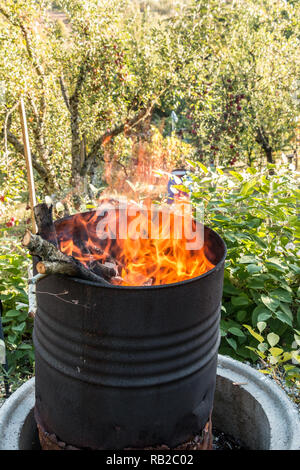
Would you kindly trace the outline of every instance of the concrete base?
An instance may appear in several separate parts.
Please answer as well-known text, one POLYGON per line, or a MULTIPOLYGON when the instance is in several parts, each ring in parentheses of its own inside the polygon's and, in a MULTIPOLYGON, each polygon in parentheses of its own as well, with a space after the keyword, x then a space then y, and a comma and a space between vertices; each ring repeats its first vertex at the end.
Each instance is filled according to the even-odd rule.
MULTIPOLYGON (((217 375, 217 382, 212 421, 214 427, 243 442, 246 447, 255 450, 300 450, 300 420, 298 410, 288 398, 284 391, 270 379, 251 367, 227 357, 219 355, 217 375)), ((39 449, 37 430, 33 414, 34 400, 34 377, 16 390, 0 409, 0 450, 16 450, 39 449)))
POLYGON ((274 381, 255 369, 231 358, 219 355, 217 375, 217 383, 212 421, 214 427, 244 442, 248 448, 255 450, 300 450, 300 416, 296 407, 290 400, 287 395, 274 381))

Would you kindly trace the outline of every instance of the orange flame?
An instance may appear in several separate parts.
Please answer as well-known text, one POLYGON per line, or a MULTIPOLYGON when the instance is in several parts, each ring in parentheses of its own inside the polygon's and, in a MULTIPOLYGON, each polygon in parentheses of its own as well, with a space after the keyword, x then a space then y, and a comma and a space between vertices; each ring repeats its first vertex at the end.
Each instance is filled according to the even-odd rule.
POLYGON ((177 203, 166 211, 154 211, 152 206, 141 206, 132 202, 114 210, 115 200, 112 205, 108 205, 110 201, 106 200, 101 206, 102 214, 98 211, 76 215, 71 219, 62 223, 58 230, 61 250, 67 254, 72 255, 87 266, 92 261, 99 261, 103 263, 112 262, 117 268, 119 275, 116 279, 112 279, 112 283, 128 286, 155 285, 168 284, 186 280, 200 275, 215 267, 205 255, 201 232, 201 225, 196 223, 192 218, 192 214, 183 212, 184 203, 177 203), (198 238, 198 245, 194 245, 198 238))

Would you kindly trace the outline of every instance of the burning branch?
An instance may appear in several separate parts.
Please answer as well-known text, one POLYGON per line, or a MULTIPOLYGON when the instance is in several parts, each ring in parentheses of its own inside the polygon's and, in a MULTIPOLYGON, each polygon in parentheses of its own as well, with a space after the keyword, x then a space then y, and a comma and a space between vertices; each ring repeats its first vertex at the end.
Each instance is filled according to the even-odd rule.
POLYGON ((77 277, 94 282, 107 285, 110 285, 104 278, 114 277, 116 273, 115 269, 102 265, 98 263, 98 274, 93 273, 73 257, 65 254, 56 248, 53 244, 37 235, 33 235, 30 231, 26 231, 21 244, 28 249, 31 255, 39 256, 43 261, 40 266, 41 274, 53 274, 55 269, 55 273, 66 274, 66 271, 77 277), (50 264, 46 262, 52 262, 50 264), (101 271, 101 277, 99 274, 101 271))

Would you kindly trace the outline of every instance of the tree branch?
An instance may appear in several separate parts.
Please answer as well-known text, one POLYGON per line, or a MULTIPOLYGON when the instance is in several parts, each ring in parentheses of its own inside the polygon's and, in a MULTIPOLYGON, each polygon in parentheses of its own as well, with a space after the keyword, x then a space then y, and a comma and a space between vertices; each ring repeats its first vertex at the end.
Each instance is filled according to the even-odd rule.
POLYGON ((82 176, 86 175, 90 166, 95 158, 96 158, 101 146, 124 131, 126 127, 130 128, 134 127, 149 116, 150 116, 155 103, 153 102, 150 106, 142 110, 135 116, 130 120, 125 122, 108 132, 106 132, 99 137, 93 145, 91 150, 88 154, 82 167, 81 172, 82 176))
MULTIPOLYGON (((14 147, 16 151, 24 156, 25 156, 24 150, 24 146, 23 145, 13 133, 8 130, 7 131, 7 139, 10 144, 14 147)), ((39 163, 38 162, 35 154, 32 154, 32 163, 34 168, 44 180, 47 184, 48 182, 48 177, 49 177, 48 173, 44 167, 39 163)), ((3 135, 3 131, 1 136, 2 137, 3 135)))
POLYGON ((89 55, 87 55, 80 65, 79 73, 77 77, 75 89, 73 94, 68 100, 69 105, 69 109, 71 116, 71 128, 72 140, 71 144, 72 166, 72 184, 76 186, 79 182, 77 180, 80 175, 82 166, 81 159, 81 139, 79 125, 79 97, 80 91, 84 82, 88 69, 87 65, 89 60, 89 55))
POLYGON ((25 44, 27 52, 28 55, 32 62, 37 73, 40 77, 43 77, 44 75, 43 69, 36 59, 34 55, 31 42, 29 36, 29 32, 25 26, 19 18, 17 20, 12 17, 14 16, 11 15, 1 7, 0 8, 0 12, 12 25, 20 28, 23 36, 25 40, 25 44))
POLYGON ((256 142, 262 146, 264 150, 270 150, 271 148, 269 141, 263 130, 259 125, 257 128, 256 142))
POLYGON ((70 98, 70 104, 78 99, 80 91, 85 79, 88 69, 87 65, 89 61, 89 55, 87 55, 82 62, 79 69, 79 75, 78 73, 75 89, 73 94, 70 98))
POLYGON ((70 103, 68 95, 66 89, 64 80, 62 74, 59 78, 59 81, 63 98, 67 108, 70 113, 70 103))
POLYGON ((19 102, 16 102, 8 112, 6 113, 4 123, 3 131, 2 133, 4 137, 4 150, 7 155, 8 150, 7 146, 8 138, 8 134, 11 124, 12 114, 19 104, 19 102))

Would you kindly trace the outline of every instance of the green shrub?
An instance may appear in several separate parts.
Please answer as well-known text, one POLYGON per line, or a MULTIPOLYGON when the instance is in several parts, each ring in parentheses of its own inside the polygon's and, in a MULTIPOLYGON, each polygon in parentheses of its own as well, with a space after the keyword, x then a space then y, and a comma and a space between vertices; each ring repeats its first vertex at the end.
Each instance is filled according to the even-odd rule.
POLYGON ((3 307, 2 321, 5 338, 6 351, 9 370, 8 369, 9 380, 12 384, 17 383, 21 380, 32 374, 33 370, 34 357, 32 341, 32 336, 33 320, 28 315, 27 278, 27 269, 29 257, 25 256, 23 252, 17 237, 12 235, 12 229, 0 229, 1 236, 0 243, 0 270, 1 274, 0 279, 0 297, 3 307))
POLYGON ((226 243, 228 251, 225 266, 224 290, 221 325, 222 338, 220 352, 241 360, 256 361, 259 341, 249 330, 249 325, 252 331, 265 322, 265 334, 278 334, 281 351, 290 353, 299 347, 300 312, 299 301, 299 277, 300 269, 297 260, 299 256, 299 221, 297 217, 297 199, 299 195, 294 174, 284 168, 272 175, 266 170, 259 172, 254 168, 249 168, 243 172, 215 170, 208 169, 199 163, 190 162, 194 169, 190 176, 192 180, 192 201, 195 206, 204 204, 205 223, 218 232, 226 243))
MULTIPOLYGON (((262 336, 267 328, 267 323, 262 321, 263 322, 258 322, 257 326, 259 333, 255 331, 248 325, 244 325, 250 333, 258 342, 257 348, 255 348, 248 346, 249 350, 254 351, 256 355, 260 358, 264 367, 261 372, 271 375, 276 379, 284 379, 287 384, 292 387, 294 386, 296 381, 300 378, 299 368, 295 365, 300 361, 300 357, 297 350, 293 350, 290 352, 286 352, 281 348, 277 346, 281 338, 276 334, 271 332, 265 336, 262 336)), ((300 345, 300 336, 295 333, 295 341, 298 346, 300 345)))

